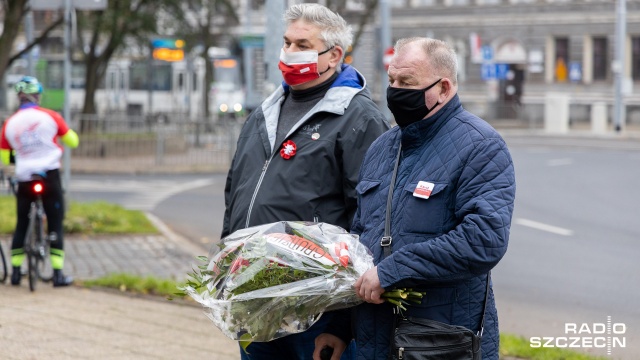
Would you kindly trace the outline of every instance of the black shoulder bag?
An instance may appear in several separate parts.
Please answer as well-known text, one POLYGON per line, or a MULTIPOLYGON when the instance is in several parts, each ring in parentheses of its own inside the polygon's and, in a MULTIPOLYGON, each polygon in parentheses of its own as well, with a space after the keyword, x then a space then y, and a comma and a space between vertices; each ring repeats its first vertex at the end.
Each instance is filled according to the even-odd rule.
MULTIPOLYGON (((476 333, 462 326, 451 325, 423 318, 405 317, 396 308, 395 315, 395 324, 391 338, 389 358, 393 360, 421 360, 425 359, 436 360, 481 360, 481 340, 483 332, 485 315, 489 288, 489 274, 487 274, 487 284, 480 330, 476 333)), ((392 175, 386 207, 385 232, 381 242, 385 257, 391 255, 391 247, 392 239, 390 229, 390 222, 393 193, 401 151, 400 146, 392 175)))

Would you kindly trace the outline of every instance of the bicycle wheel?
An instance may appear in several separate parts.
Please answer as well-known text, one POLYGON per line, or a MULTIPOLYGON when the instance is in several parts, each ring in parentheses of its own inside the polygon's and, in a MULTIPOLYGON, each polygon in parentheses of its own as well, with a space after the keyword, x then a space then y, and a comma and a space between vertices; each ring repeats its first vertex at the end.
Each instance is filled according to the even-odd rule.
POLYGON ((27 254, 28 270, 29 287, 32 292, 35 291, 37 280, 38 282, 37 267, 38 259, 36 255, 33 254, 28 252, 27 254))
POLYGON ((39 240, 41 244, 38 246, 39 254, 39 258, 37 264, 37 272, 38 276, 42 281, 47 282, 51 281, 53 277, 53 270, 51 265, 50 256, 50 245, 48 240, 42 234, 39 240))
POLYGON ((36 207, 32 205, 29 217, 29 224, 28 226, 24 244, 24 248, 27 258, 27 264, 29 287, 32 292, 35 291, 36 283, 38 279, 37 266, 38 260, 37 237, 37 232, 36 225, 39 221, 36 207))
POLYGON ((0 283, 4 283, 7 277, 7 268, 6 259, 3 251, 1 243, 0 246, 0 260, 2 264, 0 268, 0 283))

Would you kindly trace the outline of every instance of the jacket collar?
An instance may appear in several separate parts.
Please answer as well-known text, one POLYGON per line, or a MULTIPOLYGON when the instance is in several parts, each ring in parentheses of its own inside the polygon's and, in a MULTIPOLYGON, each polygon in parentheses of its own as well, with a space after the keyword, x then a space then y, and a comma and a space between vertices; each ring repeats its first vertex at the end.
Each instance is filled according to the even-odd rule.
MULTIPOLYGON (((343 64, 340 72, 338 76, 323 98, 306 114, 293 126, 290 132, 294 131, 307 121, 310 117, 319 112, 326 112, 338 115, 343 115, 354 97, 361 92, 369 98, 369 93, 366 84, 365 78, 352 66, 343 64)), ((289 86, 283 82, 281 86, 272 93, 261 105, 269 141, 273 150, 275 143, 275 139, 277 127, 277 123, 280 113, 281 105, 289 91, 289 86)))
POLYGON ((26 103, 21 104, 19 108, 21 110, 25 109, 38 107, 38 104, 30 102, 26 102, 26 103))
POLYGON ((457 93, 450 101, 430 117, 416 122, 408 126, 401 130, 402 143, 404 148, 421 143, 427 139, 435 135, 442 126, 452 117, 459 112, 463 110, 457 93))

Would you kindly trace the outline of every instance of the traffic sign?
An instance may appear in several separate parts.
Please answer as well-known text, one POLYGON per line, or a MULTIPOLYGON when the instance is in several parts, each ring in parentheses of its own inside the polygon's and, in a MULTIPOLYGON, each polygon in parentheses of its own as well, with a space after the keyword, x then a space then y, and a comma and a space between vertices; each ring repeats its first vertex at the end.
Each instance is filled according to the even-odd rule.
POLYGON ((183 48, 185 44, 183 40, 179 39, 158 38, 160 39, 154 39, 151 44, 154 49, 160 48, 173 49, 179 49, 183 48))
POLYGON ((507 79, 507 76, 509 68, 508 64, 504 64, 500 63, 498 64, 486 63, 481 65, 481 78, 484 80, 503 80, 507 79))
POLYGON ((581 65, 579 62, 570 62, 569 67, 569 80, 573 82, 578 82, 582 80, 582 76, 581 65))
POLYGON ((383 56, 383 64, 386 71, 388 71, 389 65, 394 54, 394 48, 392 47, 390 47, 386 49, 383 56))
POLYGON ((484 61, 487 62, 491 62, 493 59, 493 49, 492 47, 488 45, 484 45, 481 49, 483 62, 484 61))

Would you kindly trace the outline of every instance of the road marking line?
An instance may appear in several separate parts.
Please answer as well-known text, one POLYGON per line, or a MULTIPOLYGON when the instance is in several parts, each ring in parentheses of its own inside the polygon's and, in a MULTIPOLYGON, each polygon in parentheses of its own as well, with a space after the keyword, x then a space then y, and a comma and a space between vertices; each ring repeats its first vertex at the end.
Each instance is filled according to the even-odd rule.
POLYGON ((558 166, 569 165, 573 163, 573 160, 570 158, 562 158, 558 159, 552 159, 547 162, 547 165, 550 166, 558 166))
POLYGON ((517 224, 535 229, 552 233, 564 236, 572 236, 574 232, 571 230, 542 223, 526 219, 519 218, 515 220, 516 225, 517 224))

